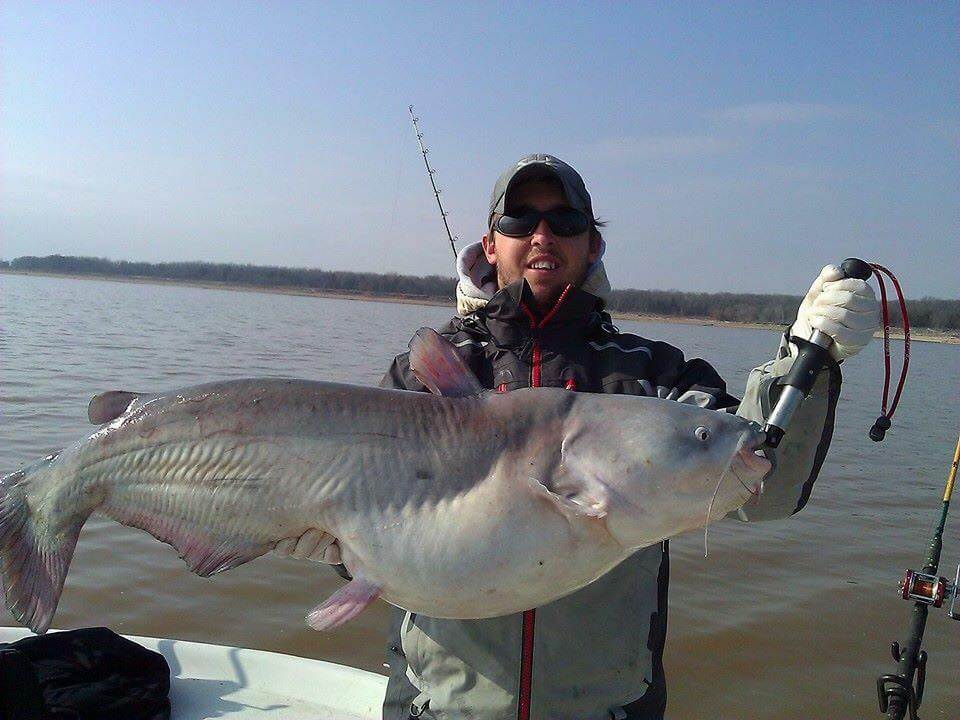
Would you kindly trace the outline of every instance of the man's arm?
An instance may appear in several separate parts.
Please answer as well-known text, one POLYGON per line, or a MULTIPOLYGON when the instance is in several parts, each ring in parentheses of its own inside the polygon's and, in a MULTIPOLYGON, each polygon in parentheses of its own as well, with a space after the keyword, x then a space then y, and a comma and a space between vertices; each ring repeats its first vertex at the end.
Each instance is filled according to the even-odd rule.
MULTIPOLYGON (((834 361, 829 366, 821 370, 808 397, 802 403, 792 418, 789 430, 777 448, 765 448, 765 453, 773 464, 773 469, 764 482, 764 490, 758 502, 752 501, 735 513, 743 521, 776 519, 790 516, 802 509, 808 500, 832 438, 836 408, 841 386, 841 370, 834 361)), ((775 406, 783 387, 782 380, 791 368, 796 356, 796 348, 788 341, 784 334, 776 359, 751 370, 743 399, 736 411, 738 415, 763 425, 775 406)))
POLYGON ((758 504, 749 504, 737 512, 743 521, 784 517, 799 511, 806 504, 832 438, 836 406, 840 391, 841 375, 838 363, 855 355, 867 345, 878 326, 879 307, 872 289, 863 279, 846 277, 840 267, 829 265, 824 267, 801 302, 796 319, 784 336, 776 359, 754 370, 749 377, 744 399, 737 411, 743 417, 762 423, 768 418, 782 390, 782 379, 795 361, 797 349, 789 339, 790 334, 806 338, 816 329, 828 335, 833 341, 829 348, 830 362, 819 373, 811 392, 794 414, 789 429, 779 447, 767 452, 775 467, 765 483, 765 491, 758 504))

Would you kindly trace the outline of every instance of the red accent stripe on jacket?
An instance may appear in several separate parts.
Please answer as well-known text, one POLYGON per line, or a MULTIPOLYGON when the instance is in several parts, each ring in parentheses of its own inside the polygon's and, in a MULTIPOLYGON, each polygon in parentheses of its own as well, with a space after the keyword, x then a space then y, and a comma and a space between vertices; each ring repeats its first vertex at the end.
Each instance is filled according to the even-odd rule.
POLYGON ((522 626, 522 651, 518 708, 518 720, 529 720, 530 715, 534 641, 535 610, 531 609, 523 613, 522 626))
MULTIPOLYGON (((518 720, 529 720, 530 715, 533 665, 535 609, 524 611, 522 618, 521 664, 520 669, 518 709, 518 720)), ((539 387, 541 383, 541 351, 539 341, 534 341, 532 351, 531 380, 531 387, 539 387)))
POLYGON ((531 383, 531 387, 541 387, 541 350, 539 342, 535 341, 532 347, 531 383))
POLYGON ((544 317, 536 327, 543 328, 553 317, 561 306, 570 290, 574 286, 568 284, 565 288, 552 308, 544 317))
MULTIPOLYGON (((518 706, 518 720, 529 720, 531 707, 531 699, 533 668, 534 634, 536 611, 532 609, 524 612, 522 618, 522 644, 518 706)), ((525 304, 521 303, 520 307, 527 316, 532 329, 543 328, 554 316, 564 301, 572 286, 568 284, 553 307, 543 318, 539 319, 525 304)), ((531 375, 531 387, 541 387, 541 350, 539 342, 534 340, 532 348, 531 375)), ((572 390, 576 388, 573 379, 567 381, 565 388, 572 390)))
POLYGON ((527 317, 532 329, 539 329, 544 327, 555 315, 561 306, 573 285, 568 284, 563 291, 551 309, 540 319, 525 303, 521 302, 519 306, 527 317))

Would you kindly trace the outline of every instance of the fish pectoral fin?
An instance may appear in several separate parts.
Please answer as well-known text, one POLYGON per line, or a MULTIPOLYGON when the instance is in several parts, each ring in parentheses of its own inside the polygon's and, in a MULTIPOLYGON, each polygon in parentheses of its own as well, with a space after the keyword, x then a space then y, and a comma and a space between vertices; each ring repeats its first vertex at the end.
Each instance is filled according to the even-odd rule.
POLYGON ((460 397, 481 395, 484 390, 479 381, 460 356, 453 345, 431 328, 420 328, 409 344, 409 361, 412 372, 433 394, 449 397, 460 397))
POLYGON ((535 478, 531 477, 529 479, 535 493, 548 502, 567 516, 599 519, 605 517, 607 513, 605 502, 581 489, 566 488, 559 488, 552 490, 535 478))
POLYGON ((353 580, 333 594, 325 601, 309 612, 306 618, 308 625, 314 629, 320 631, 330 630, 344 624, 357 616, 380 596, 381 588, 365 579, 360 575, 355 575, 353 580))
POLYGON ((279 540, 274 548, 274 553, 282 557, 292 557, 298 559, 303 559, 334 565, 342 563, 340 548, 336 538, 328 533, 316 528, 310 528, 299 536, 290 537, 279 540))
POLYGON ((108 423, 122 415, 134 401, 140 397, 139 393, 115 390, 98 394, 91 399, 88 405, 88 418, 91 423, 98 425, 108 423))

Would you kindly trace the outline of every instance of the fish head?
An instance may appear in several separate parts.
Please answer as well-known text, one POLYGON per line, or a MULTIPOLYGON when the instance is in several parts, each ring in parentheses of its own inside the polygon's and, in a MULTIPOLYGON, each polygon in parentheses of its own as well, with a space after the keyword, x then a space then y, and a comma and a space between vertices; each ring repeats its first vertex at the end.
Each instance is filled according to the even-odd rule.
POLYGON ((596 396, 590 411, 573 413, 564 440, 563 462, 568 484, 581 483, 594 504, 603 508, 609 533, 626 548, 644 547, 681 532, 700 527, 723 516, 759 496, 762 480, 772 467, 769 460, 755 453, 764 443, 764 435, 756 425, 732 414, 656 398, 596 396))

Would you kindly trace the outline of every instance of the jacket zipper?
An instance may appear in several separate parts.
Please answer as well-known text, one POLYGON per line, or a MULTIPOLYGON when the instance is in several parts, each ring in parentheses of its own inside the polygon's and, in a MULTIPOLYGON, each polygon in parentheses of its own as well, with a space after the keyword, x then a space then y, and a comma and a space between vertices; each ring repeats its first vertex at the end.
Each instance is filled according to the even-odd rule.
MULTIPOLYGON (((529 720, 531 707, 531 698, 533 667, 534 633, 536 614, 535 608, 523 612, 522 620, 521 664, 519 681, 518 720, 529 720)), ((543 328, 553 317, 559 309, 572 286, 568 284, 553 307, 541 320, 521 302, 520 306, 527 315, 532 330, 543 328)), ((531 387, 541 387, 541 349, 539 340, 534 339, 532 347, 531 374, 531 387)), ((572 379, 567 381, 565 387, 570 390, 575 390, 575 383, 572 379)))

